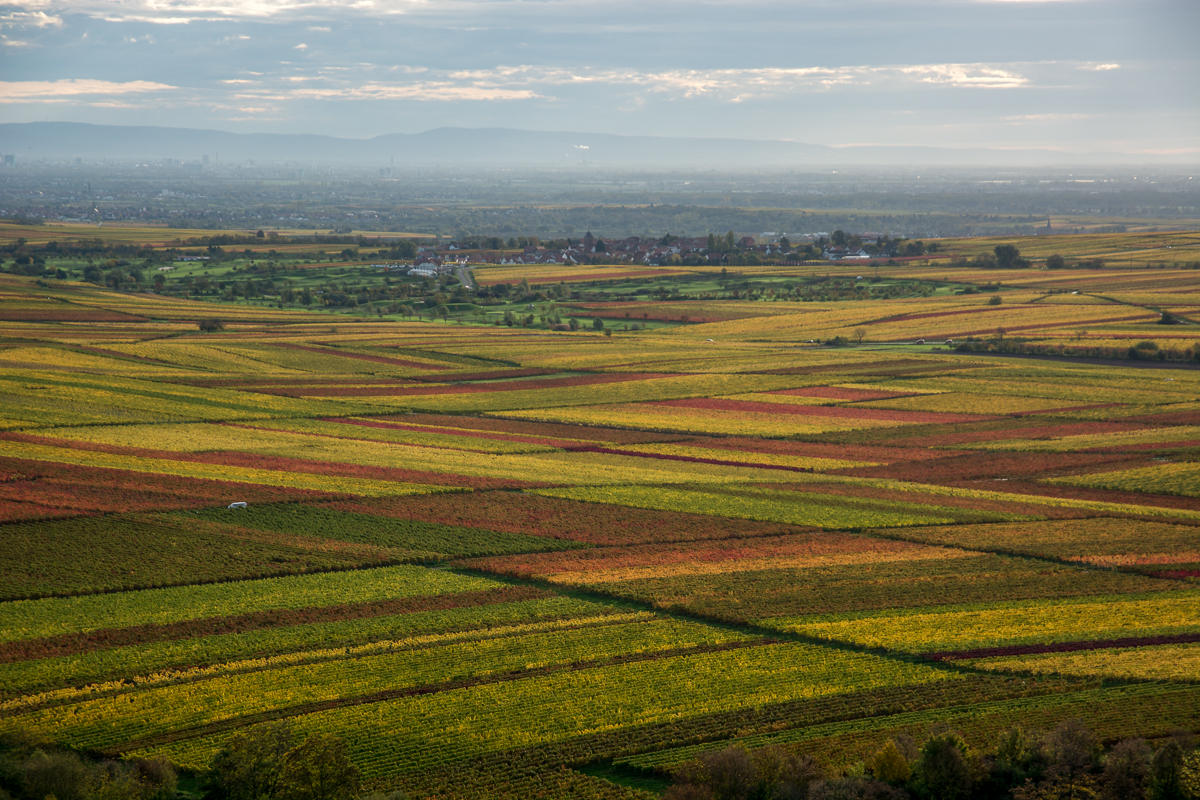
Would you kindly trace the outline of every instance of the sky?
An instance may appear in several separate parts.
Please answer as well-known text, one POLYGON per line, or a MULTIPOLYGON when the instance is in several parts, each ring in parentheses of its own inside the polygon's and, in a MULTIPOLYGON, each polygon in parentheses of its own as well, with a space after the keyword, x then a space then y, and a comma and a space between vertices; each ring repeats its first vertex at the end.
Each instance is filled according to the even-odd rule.
POLYGON ((783 140, 829 145, 868 144, 1051 149, 1075 153, 1106 151, 1189 156, 1200 154, 1200 0, 815 0, 638 0, 31 0, 0 6, 0 122, 63 121, 365 137, 388 133, 413 133, 444 126, 783 140))

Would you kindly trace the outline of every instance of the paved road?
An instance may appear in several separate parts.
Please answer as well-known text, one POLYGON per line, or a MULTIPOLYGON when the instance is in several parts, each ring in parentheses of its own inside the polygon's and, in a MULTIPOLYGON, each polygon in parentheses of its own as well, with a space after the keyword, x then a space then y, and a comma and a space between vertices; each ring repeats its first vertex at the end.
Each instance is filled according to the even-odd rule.
POLYGON ((475 289, 475 286, 471 278, 469 268, 465 267, 456 267, 456 275, 461 283, 466 289, 471 290, 475 289))

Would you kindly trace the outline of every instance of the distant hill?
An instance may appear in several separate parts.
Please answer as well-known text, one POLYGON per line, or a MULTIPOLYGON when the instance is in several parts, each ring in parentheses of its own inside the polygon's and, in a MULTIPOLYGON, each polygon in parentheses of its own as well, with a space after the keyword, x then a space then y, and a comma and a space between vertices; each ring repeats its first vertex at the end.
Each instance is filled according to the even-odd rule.
POLYGON ((633 136, 488 128, 440 128, 414 134, 386 134, 364 140, 307 134, 242 134, 213 130, 158 127, 111 126, 64 122, 0 123, 0 153, 16 155, 17 160, 106 159, 124 161, 174 159, 197 164, 206 155, 225 164, 238 163, 356 164, 386 166, 512 166, 567 167, 587 165, 606 167, 717 169, 771 167, 923 165, 1042 166, 1073 164, 1170 163, 1181 159, 1119 153, 1066 154, 1049 150, 1014 150, 887 146, 832 147, 794 142, 739 139, 633 136))

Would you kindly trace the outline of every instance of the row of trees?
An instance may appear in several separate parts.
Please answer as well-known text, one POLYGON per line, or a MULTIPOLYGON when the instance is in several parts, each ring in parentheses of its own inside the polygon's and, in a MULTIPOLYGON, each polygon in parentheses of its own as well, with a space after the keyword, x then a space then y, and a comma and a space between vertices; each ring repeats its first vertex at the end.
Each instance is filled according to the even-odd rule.
MULTIPOLYGON (((402 791, 361 795, 362 788, 359 771, 350 761, 344 741, 330 734, 314 734, 300 738, 287 722, 257 726, 234 734, 213 760, 209 769, 199 777, 199 788, 208 800, 408 800, 402 791)), ((40 747, 31 741, 11 736, 0 741, 0 800, 173 800, 181 796, 177 774, 170 763, 161 759, 110 760, 90 761, 72 752, 40 747)))
MULTIPOLYGON (((1152 340, 1143 341, 1127 347, 1081 344, 1066 344, 1039 342, 1030 343, 1022 340, 1004 339, 1005 329, 998 327, 995 339, 987 340, 973 338, 957 344, 955 349, 961 352, 994 352, 1024 355, 1039 355, 1110 359, 1126 359, 1146 361, 1200 362, 1200 340, 1191 346, 1161 348, 1152 340)), ((1087 331, 1080 331, 1077 339, 1086 338, 1087 331)))
POLYGON ((159 759, 137 759, 130 761, 89 761, 72 752, 45 747, 16 735, 11 735, 0 740, 0 800, 43 800, 51 796, 57 800, 170 800, 176 797, 178 779, 175 771, 169 762, 159 759))
POLYGON ((781 745, 750 752, 738 746, 708 754, 680 768, 675 783, 664 796, 664 800, 937 800, 1200 800, 1200 756, 1187 733, 1173 737, 1153 748, 1143 739, 1125 739, 1106 752, 1082 721, 1068 719, 1048 733, 1017 727, 1002 733, 993 752, 981 753, 971 748, 960 735, 948 729, 936 730, 920 746, 904 734, 889 741, 867 761, 855 765, 846 776, 830 777, 814 759, 781 745))

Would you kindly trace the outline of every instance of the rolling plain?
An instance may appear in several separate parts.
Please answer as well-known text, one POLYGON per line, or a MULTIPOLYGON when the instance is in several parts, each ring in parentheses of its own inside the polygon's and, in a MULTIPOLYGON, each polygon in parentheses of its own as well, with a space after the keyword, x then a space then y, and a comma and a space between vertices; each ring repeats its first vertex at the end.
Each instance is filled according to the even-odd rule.
MULTIPOLYGON (((286 719, 298 733, 336 733, 369 787, 423 797, 651 797, 628 776, 665 779, 696 755, 730 745, 794 747, 836 770, 851 768, 902 732, 917 737, 945 722, 981 748, 1014 723, 1045 728, 1078 716, 1104 742, 1200 730, 1200 271, 1137 256, 1079 270, 982 271, 935 261, 861 273, 943 287, 930 295, 795 301, 772 289, 741 298, 625 299, 560 308, 588 319, 580 331, 352 314, 118 292, 79 282, 0 274, 0 732, 31 732, 59 746, 112 757, 163 757, 199 773, 235 732, 286 719), (1040 357, 1001 352, 1015 335, 1041 346, 1040 357), (669 320, 652 330, 616 330, 611 320, 669 320), (213 317, 224 329, 201 332, 196 323, 213 317)), ((476 269, 478 282, 662 281, 633 267, 476 269)), ((737 280, 801 281, 816 274, 867 287, 854 265, 736 267, 737 280)))

